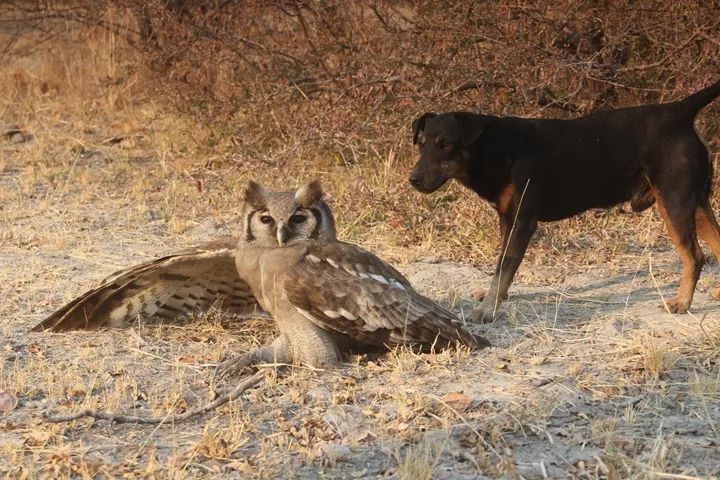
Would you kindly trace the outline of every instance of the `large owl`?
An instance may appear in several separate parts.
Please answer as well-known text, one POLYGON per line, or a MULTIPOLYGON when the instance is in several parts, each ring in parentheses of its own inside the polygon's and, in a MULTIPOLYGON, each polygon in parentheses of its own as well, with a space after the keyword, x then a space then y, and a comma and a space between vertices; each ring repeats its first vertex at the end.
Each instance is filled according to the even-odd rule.
POLYGON ((246 281, 260 305, 274 317, 280 335, 269 345, 224 362, 219 367, 219 374, 226 374, 253 364, 273 362, 288 363, 305 363, 318 367, 336 364, 349 352, 381 351, 399 344, 408 344, 426 351, 460 344, 475 348, 489 345, 488 341, 467 331, 453 313, 418 293, 398 271, 374 255, 353 244, 321 237, 323 217, 319 209, 323 194, 320 183, 314 182, 302 187, 292 196, 279 197, 255 182, 250 182, 245 192, 243 233, 236 253, 236 265, 239 276, 246 281))
MULTIPOLYGON (((239 247, 237 238, 225 237, 188 250, 183 251, 113 273, 98 286, 84 293, 50 315, 31 330, 36 331, 50 330, 56 332, 77 329, 93 330, 109 327, 120 328, 130 326, 139 318, 175 322, 187 319, 191 314, 208 310, 213 306, 232 314, 242 316, 265 314, 260 308, 249 286, 238 274, 235 264, 235 258, 239 247)), ((336 237, 334 217, 328 205, 322 200, 313 205, 318 227, 315 237, 324 241, 334 241, 336 237)), ((271 196, 274 202, 293 202, 294 192, 272 192, 271 196)))
POLYGON ((461 344, 473 347, 489 346, 487 340, 468 332, 454 314, 418 293, 398 271, 374 255, 354 245, 336 240, 334 219, 318 182, 312 182, 293 192, 276 192, 267 190, 255 182, 250 182, 244 196, 242 233, 239 239, 220 239, 198 248, 165 257, 115 273, 100 286, 85 293, 48 317, 33 329, 58 331, 81 328, 90 329, 127 326, 140 317, 157 317, 172 320, 219 303, 231 313, 246 315, 262 312, 272 314, 280 334, 272 344, 222 363, 219 372, 226 373, 262 362, 297 362, 320 366, 336 364, 349 352, 381 351, 395 345, 410 344, 426 351, 461 344))

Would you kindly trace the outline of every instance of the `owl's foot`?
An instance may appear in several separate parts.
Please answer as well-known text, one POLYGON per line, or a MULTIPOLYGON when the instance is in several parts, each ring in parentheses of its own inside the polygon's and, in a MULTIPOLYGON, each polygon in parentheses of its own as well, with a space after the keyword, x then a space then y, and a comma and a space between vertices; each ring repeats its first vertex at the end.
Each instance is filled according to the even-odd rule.
POLYGON ((224 378, 230 375, 235 374, 257 363, 254 360, 256 350, 251 352, 233 357, 227 359, 218 364, 215 370, 215 377, 224 378))
POLYGON ((287 344, 282 337, 278 337, 269 345, 261 347, 241 355, 229 358, 219 363, 215 370, 215 376, 221 378, 238 373, 249 367, 260 364, 267 363, 288 363, 292 361, 292 356, 288 353, 289 351, 287 344))

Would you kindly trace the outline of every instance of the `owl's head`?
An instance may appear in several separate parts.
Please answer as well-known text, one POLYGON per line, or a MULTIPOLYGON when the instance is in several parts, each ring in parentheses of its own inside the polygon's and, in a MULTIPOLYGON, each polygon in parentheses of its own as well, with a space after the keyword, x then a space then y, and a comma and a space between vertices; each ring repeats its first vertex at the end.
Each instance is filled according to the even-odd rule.
POLYGON ((320 183, 316 180, 301 187, 294 192, 278 192, 268 190, 256 182, 250 180, 244 192, 244 222, 243 243, 257 246, 276 247, 284 247, 308 239, 331 241, 336 239, 334 218, 328 205, 322 200, 323 192, 320 183))

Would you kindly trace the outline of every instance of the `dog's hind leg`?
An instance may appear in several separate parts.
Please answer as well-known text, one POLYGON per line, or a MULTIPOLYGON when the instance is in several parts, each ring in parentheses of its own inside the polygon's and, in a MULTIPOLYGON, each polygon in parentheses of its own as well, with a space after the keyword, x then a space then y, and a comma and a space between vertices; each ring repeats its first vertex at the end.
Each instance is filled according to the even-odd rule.
POLYGON ((658 209, 665 223, 672 241, 679 252, 683 267, 683 272, 678 294, 673 298, 667 301, 665 307, 672 313, 686 313, 690 307, 698 278, 700 274, 704 260, 702 251, 697 240, 696 221, 695 213, 697 206, 696 195, 691 191, 687 190, 683 192, 676 190, 683 187, 674 186, 673 196, 665 197, 657 187, 653 189, 656 197, 658 209))
MULTIPOLYGON (((697 230, 699 237, 706 243, 707 243, 716 259, 720 262, 720 228, 710 205, 709 199, 708 199, 697 208, 695 214, 697 230)), ((716 287, 710 294, 715 298, 720 300, 720 287, 716 287)))
POLYGON ((720 227, 711 208, 710 203, 708 198, 704 203, 697 207, 695 214, 696 224, 698 234, 701 239, 708 244, 713 254, 718 260, 720 263, 720 227))

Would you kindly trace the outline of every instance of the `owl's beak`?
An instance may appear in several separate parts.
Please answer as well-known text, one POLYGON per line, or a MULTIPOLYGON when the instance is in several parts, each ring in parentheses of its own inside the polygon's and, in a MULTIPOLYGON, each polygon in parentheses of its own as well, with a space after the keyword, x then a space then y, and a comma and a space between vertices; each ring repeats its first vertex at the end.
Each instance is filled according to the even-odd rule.
POLYGON ((289 232, 284 222, 278 222, 276 234, 278 243, 280 246, 284 246, 287 241, 289 237, 289 232))

